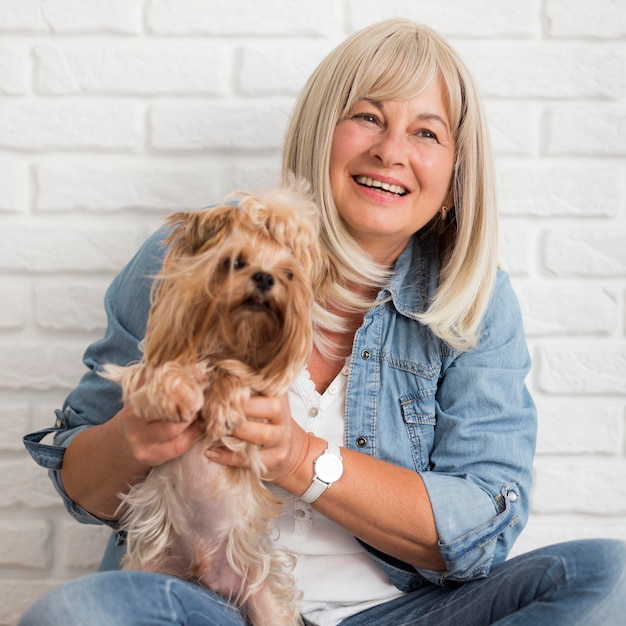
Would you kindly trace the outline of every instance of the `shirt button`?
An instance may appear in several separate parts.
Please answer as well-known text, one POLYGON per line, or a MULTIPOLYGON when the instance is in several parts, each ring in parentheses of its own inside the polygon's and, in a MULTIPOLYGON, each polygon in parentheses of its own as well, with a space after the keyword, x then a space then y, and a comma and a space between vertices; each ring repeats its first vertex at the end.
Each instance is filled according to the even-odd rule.
POLYGON ((363 350, 361 353, 361 355, 362 359, 367 360, 370 358, 371 354, 369 350, 363 350))
POLYGON ((311 407, 313 408, 309 409, 308 415, 313 418, 317 416, 319 413, 319 409, 316 407, 311 407))
POLYGON ((357 446, 357 447, 362 448, 366 446, 367 444, 367 438, 363 437, 358 437, 355 442, 357 446))
POLYGON ((330 394, 336 395, 334 394, 336 394, 338 390, 336 385, 331 385, 328 390, 330 394))
POLYGON ((300 518, 306 517, 305 516, 305 511, 301 509, 296 509, 294 512, 295 517, 300 518))
POLYGON ((342 375, 347 376, 348 376, 349 372, 349 368, 348 366, 344 366, 341 371, 342 375))

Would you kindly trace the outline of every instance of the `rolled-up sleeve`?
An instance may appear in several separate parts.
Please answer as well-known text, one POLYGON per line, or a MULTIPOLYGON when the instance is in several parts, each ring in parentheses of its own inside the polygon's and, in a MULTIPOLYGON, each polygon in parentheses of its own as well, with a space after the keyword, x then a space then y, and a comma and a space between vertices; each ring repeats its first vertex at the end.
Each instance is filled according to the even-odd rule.
POLYGON ((447 568, 445 572, 418 570, 427 579, 440 584, 446 580, 464 581, 487 576, 492 565, 505 560, 515 540, 526 524, 529 510, 529 495, 536 436, 536 410, 524 382, 531 366, 518 304, 506 274, 498 273, 495 287, 483 322, 480 340, 476 347, 468 351, 451 355, 444 365, 436 396, 436 430, 428 470, 421 473, 430 498, 439 537, 440 551, 447 568))
POLYGON ((25 444, 35 461, 48 469, 51 480, 62 498, 68 512, 80 522, 114 524, 95 517, 73 502, 64 489, 60 471, 65 449, 76 435, 87 428, 104 423, 113 417, 122 408, 121 391, 119 385, 99 375, 104 365, 109 364, 127 365, 141 358, 140 342, 144 335, 150 307, 150 293, 154 277, 161 267, 164 251, 162 244, 165 231, 161 230, 148 239, 133 258, 111 283, 105 295, 105 307, 107 318, 107 328, 103 337, 89 346, 84 353, 83 361, 87 369, 78 385, 67 397, 61 409, 56 412, 56 427, 24 437, 25 444), (47 434, 54 434, 54 446, 49 446, 39 442, 47 434))

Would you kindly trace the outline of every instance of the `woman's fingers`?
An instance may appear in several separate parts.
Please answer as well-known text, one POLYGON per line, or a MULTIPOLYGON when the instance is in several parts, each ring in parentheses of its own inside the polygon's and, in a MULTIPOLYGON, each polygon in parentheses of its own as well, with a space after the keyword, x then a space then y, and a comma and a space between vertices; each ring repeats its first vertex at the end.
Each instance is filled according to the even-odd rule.
MULTIPOLYGON (((239 439, 258 446, 262 463, 266 469, 263 478, 269 481, 277 481, 294 470, 298 466, 307 447, 308 437, 305 431, 294 421, 291 415, 287 395, 277 398, 270 398, 258 396, 251 398, 246 406, 247 421, 234 429, 232 434, 239 439)), ((248 455, 244 452, 236 452, 220 447, 206 451, 207 457, 221 464, 239 467, 250 467, 248 455)))
POLYGON ((184 454, 203 434, 203 426, 196 420, 189 422, 174 422, 166 420, 148 421, 135 415, 130 410, 125 422, 126 430, 126 438, 132 454, 140 462, 154 466, 170 460, 184 454))

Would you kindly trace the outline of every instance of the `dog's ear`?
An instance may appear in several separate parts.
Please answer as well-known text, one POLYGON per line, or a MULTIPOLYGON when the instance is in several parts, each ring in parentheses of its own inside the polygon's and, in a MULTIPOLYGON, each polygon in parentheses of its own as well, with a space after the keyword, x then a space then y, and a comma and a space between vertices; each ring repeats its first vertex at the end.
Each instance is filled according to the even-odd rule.
POLYGON ((266 228, 271 235, 283 244, 291 248, 295 255, 299 257, 317 245, 319 238, 320 222, 318 209, 304 188, 300 187, 280 187, 272 190, 265 195, 262 201, 262 206, 267 207, 264 212, 266 228))
POLYGON ((222 206, 206 210, 175 213, 168 217, 167 221, 173 228, 166 241, 172 251, 181 256, 193 256, 209 244, 217 243, 221 239, 221 235, 228 229, 232 221, 233 207, 227 206, 222 206))

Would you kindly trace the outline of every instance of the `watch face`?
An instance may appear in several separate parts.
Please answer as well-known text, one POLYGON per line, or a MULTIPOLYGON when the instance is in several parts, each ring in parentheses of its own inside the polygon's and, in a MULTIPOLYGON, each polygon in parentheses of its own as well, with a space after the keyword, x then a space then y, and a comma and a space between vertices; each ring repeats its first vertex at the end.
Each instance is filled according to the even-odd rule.
POLYGON ((323 481, 329 483, 337 481, 341 476, 343 472, 343 467, 342 460, 338 457, 332 454, 325 453, 316 460, 316 475, 323 481))

